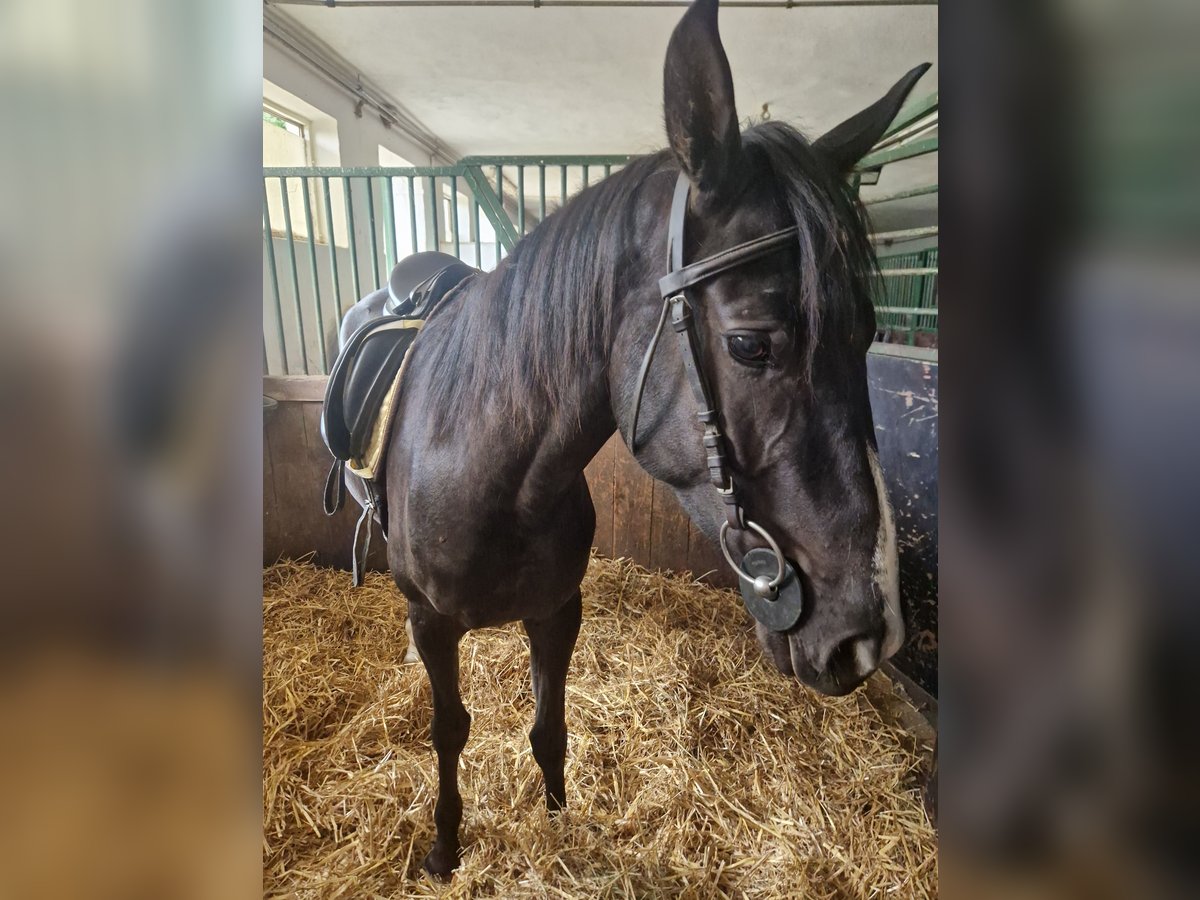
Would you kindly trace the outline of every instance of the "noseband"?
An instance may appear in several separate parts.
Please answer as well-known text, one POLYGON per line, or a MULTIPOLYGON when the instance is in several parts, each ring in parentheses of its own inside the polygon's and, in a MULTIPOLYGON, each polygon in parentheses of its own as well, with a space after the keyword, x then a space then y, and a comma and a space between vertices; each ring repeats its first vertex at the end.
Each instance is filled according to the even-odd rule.
POLYGON ((726 519, 720 527, 720 546, 727 562, 739 576, 746 605, 755 618, 773 630, 782 631, 793 626, 800 616, 801 595, 797 575, 784 558, 778 544, 763 527, 745 518, 734 481, 726 463, 725 440, 720 424, 720 415, 702 369, 689 290, 706 280, 788 247, 796 239, 799 229, 795 226, 747 241, 692 263, 684 265, 686 215, 691 184, 682 172, 676 182, 668 231, 668 274, 658 281, 663 306, 653 337, 644 357, 637 379, 630 437, 630 451, 636 455, 638 421, 647 375, 669 315, 678 339, 685 372, 698 408, 698 417, 704 428, 703 443, 706 450, 710 481, 725 505, 726 519), (726 541, 729 529, 753 531, 770 545, 771 550, 755 549, 746 554, 740 567, 734 562, 726 541))

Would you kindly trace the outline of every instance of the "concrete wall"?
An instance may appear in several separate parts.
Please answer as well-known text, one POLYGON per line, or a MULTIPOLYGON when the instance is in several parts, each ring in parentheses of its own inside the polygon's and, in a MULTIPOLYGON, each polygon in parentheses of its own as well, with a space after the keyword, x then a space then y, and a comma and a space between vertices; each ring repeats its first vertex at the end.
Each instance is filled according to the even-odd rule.
MULTIPOLYGON (((290 99, 295 98, 315 108, 328 117, 329 123, 314 121, 314 136, 318 151, 317 165, 379 166, 379 147, 383 146, 417 166, 449 164, 450 160, 437 159, 394 128, 385 128, 378 117, 365 108, 361 118, 355 115, 355 102, 344 90, 334 85, 268 38, 263 45, 263 71, 265 96, 274 86, 286 93, 267 97, 282 106, 288 106, 290 99), (331 131, 325 125, 333 125, 336 138, 336 159, 330 159, 328 135, 331 131)), ((302 109, 294 109, 299 113, 307 113, 302 109)))

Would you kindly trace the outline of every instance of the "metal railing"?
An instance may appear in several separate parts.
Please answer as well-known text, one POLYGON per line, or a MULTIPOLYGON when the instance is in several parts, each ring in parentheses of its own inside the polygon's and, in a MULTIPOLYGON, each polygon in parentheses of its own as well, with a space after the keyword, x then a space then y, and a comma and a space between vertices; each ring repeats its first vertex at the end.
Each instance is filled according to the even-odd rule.
POLYGON ((922 336, 937 338, 938 330, 938 305, 937 294, 938 248, 932 247, 911 253, 882 256, 878 260, 881 277, 874 297, 877 327, 889 342, 913 345, 927 342, 922 336))
POLYGON ((411 253, 437 249, 489 271, 510 251, 520 237, 582 189, 626 164, 632 157, 624 155, 471 157, 447 167, 383 168, 263 168, 264 304, 264 363, 267 374, 325 374, 336 352, 338 330, 345 312, 360 299, 385 284, 394 264, 411 253))
MULTIPOLYGON (((631 161, 628 155, 466 157, 452 166, 401 168, 263 168, 264 301, 263 365, 267 374, 324 374, 337 352, 339 327, 346 311, 360 299, 384 285, 394 264, 409 254, 436 249, 490 271, 525 234, 581 190, 631 161)), ((916 343, 938 330, 935 248, 893 256, 880 249, 881 277, 875 293, 877 323, 888 339, 916 343)), ((866 184, 887 164, 937 151, 937 94, 906 106, 874 149, 855 168, 855 184, 866 184)), ((874 234, 871 239, 881 246, 936 237, 937 226, 874 234)), ((870 206, 938 192, 936 183, 868 200, 870 206)))
MULTIPOLYGON (((938 247, 927 247, 907 253, 895 253, 892 245, 938 238, 937 225, 875 233, 871 237, 877 248, 880 276, 873 290, 877 328, 887 342, 913 344, 936 344, 938 333, 938 247)), ((939 100, 936 92, 907 105, 902 109, 878 143, 855 167, 856 184, 860 187, 877 179, 881 169, 889 164, 938 152, 939 140, 937 135, 939 100)), ((898 191, 863 201, 869 207, 938 193, 938 183, 898 191)))

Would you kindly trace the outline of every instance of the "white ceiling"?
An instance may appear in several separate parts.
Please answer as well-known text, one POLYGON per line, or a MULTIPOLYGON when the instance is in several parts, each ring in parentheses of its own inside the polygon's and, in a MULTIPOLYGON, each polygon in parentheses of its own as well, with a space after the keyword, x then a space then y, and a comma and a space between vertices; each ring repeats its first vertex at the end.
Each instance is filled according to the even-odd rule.
MULTIPOLYGON (((499 7, 379 8, 276 5, 279 10, 316 35, 394 98, 456 154, 642 153, 662 148, 661 73, 668 37, 682 14, 682 8, 549 8, 499 7)), ((937 90, 937 6, 904 5, 888 7, 728 8, 720 12, 720 28, 732 69, 740 117, 757 117, 766 102, 771 112, 814 137, 878 98, 909 68, 926 60, 935 64, 914 89, 913 98, 937 90)), ((879 186, 863 189, 863 196, 936 181, 936 158, 928 157, 885 170, 879 186)), ((906 211, 935 207, 935 197, 904 204, 906 211)), ((876 227, 892 227, 894 216, 885 213, 876 227)))

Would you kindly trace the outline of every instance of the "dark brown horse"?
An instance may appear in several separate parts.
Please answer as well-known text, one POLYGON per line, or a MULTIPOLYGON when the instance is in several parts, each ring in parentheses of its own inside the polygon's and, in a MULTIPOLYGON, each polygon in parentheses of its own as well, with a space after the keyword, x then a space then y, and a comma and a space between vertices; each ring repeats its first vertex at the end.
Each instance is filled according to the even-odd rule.
MULTIPOLYGON (((628 445, 639 370, 664 302, 657 281, 667 273, 668 219, 678 175, 685 174, 686 258, 697 261, 777 231, 795 232, 785 245, 691 287, 696 358, 721 417, 727 470, 747 516, 769 529, 803 586, 804 614, 786 633, 757 626, 760 642, 779 669, 826 693, 851 691, 903 642, 892 520, 877 461, 866 379, 866 354, 876 328, 867 287, 873 260, 861 211, 845 181, 850 168, 882 134, 925 66, 911 72, 883 99, 812 144, 788 126, 770 121, 739 134, 730 69, 717 32, 717 0, 697 0, 678 25, 667 48, 664 109, 670 149, 639 160, 584 192, 536 227, 492 273, 465 281, 432 315, 413 348, 388 449, 385 477, 391 571, 408 600, 413 637, 433 688, 432 738, 440 768, 436 842, 424 862, 430 872, 444 876, 458 865, 461 807, 456 768, 471 722, 459 694, 458 646, 466 630, 521 620, 529 636, 536 714, 530 737, 551 811, 564 806, 565 678, 582 617, 580 589, 596 522, 583 468, 618 427, 628 445)), ((637 429, 636 460, 674 490, 692 520, 715 541, 727 513, 713 488, 681 345, 666 340, 650 361, 637 429)), ((729 537, 735 556, 761 543, 744 528, 729 537)))

